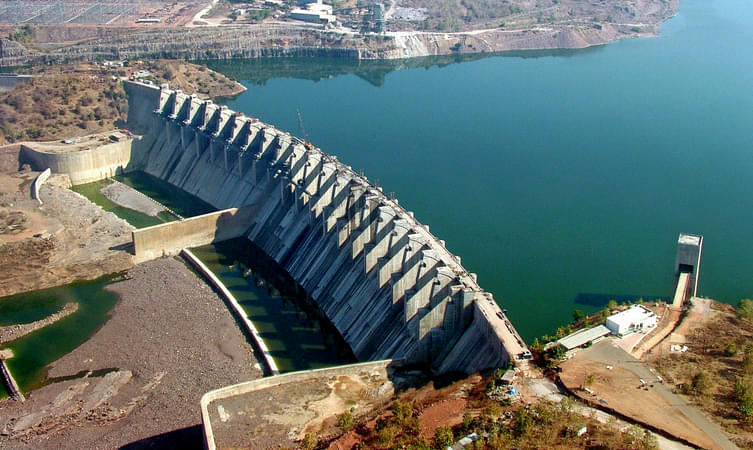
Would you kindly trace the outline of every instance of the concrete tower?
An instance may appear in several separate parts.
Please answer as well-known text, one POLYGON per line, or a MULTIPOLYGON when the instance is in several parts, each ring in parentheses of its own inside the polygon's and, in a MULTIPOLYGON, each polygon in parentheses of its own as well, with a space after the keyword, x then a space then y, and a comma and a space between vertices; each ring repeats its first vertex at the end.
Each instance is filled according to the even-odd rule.
POLYGON ((697 296, 698 281, 700 274, 700 269, 703 240, 703 236, 681 233, 678 240, 678 247, 675 268, 675 283, 676 285, 681 273, 686 273, 690 274, 692 286, 692 296, 697 296))

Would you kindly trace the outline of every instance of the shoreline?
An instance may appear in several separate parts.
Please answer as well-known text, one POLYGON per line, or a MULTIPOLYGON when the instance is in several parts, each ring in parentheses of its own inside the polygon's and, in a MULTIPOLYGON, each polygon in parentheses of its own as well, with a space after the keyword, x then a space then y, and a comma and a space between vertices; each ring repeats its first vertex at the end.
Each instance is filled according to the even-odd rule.
POLYGON ((45 327, 63 319, 79 310, 79 305, 76 301, 64 305, 63 309, 47 317, 30 323, 9 325, 9 326, 0 327, 0 344, 8 343, 25 336, 37 330, 45 327))
MULTIPOLYGON (((611 22, 588 17, 574 17, 564 21, 530 24, 516 29, 490 28, 461 31, 390 31, 382 34, 370 33, 355 33, 346 29, 328 30, 317 26, 291 22, 259 23, 255 24, 194 27, 121 28, 110 35, 94 40, 90 39, 69 42, 66 46, 43 52, 3 39, 1 44, 14 48, 0 57, 0 67, 13 67, 46 63, 63 63, 93 61, 99 56, 108 55, 123 59, 161 59, 216 60, 273 57, 310 57, 325 56, 359 60, 398 60, 429 56, 487 54, 518 51, 581 49, 606 44, 631 37, 653 37, 659 35, 661 24, 678 14, 680 0, 671 0, 658 6, 661 10, 638 15, 632 23, 611 22), (163 38, 169 30, 170 40, 163 38)), ((92 27, 92 31, 107 30, 106 27, 92 27)), ((49 25, 50 30, 63 25, 49 25)))

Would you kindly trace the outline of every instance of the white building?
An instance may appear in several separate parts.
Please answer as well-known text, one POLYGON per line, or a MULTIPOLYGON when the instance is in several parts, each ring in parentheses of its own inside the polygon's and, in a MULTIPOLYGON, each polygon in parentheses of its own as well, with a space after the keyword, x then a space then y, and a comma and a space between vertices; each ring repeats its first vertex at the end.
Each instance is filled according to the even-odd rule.
POLYGON ((336 21, 336 16, 333 15, 333 10, 332 6, 323 4, 320 0, 314 3, 309 3, 305 5, 305 9, 295 9, 290 12, 290 17, 293 19, 317 23, 330 23, 336 21))
POLYGON ((603 325, 599 325, 588 329, 578 331, 558 340, 557 343, 563 347, 566 352, 576 348, 584 346, 587 344, 598 340, 609 334, 611 330, 603 325))
POLYGON ((614 335, 625 335, 634 332, 645 330, 656 326, 657 320, 656 315, 650 310, 642 305, 634 305, 626 310, 608 317, 606 321, 606 326, 614 335))

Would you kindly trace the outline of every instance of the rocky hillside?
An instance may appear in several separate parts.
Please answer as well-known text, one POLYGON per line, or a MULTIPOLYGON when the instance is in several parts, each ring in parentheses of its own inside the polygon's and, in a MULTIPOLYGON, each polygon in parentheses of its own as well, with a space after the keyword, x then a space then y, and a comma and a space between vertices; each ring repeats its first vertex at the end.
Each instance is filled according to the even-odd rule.
POLYGON ((404 0, 390 14, 389 29, 401 32, 383 35, 346 32, 298 22, 280 22, 206 27, 124 28, 86 27, 86 38, 61 46, 59 40, 44 42, 51 39, 74 39, 64 26, 40 27, 34 30, 35 42, 20 47, 18 42, 3 39, 0 56, 0 66, 20 65, 123 58, 218 59, 293 56, 326 56, 359 59, 397 59, 411 57, 465 53, 479 53, 519 50, 563 48, 583 48, 629 37, 655 35, 661 22, 674 15, 679 4, 678 0, 603 1, 596 3, 585 3, 574 0, 548 0, 541 2, 521 0, 500 4, 483 0, 447 0, 434 2, 404 0), (406 11, 418 11, 427 16, 421 21, 405 19, 406 11))

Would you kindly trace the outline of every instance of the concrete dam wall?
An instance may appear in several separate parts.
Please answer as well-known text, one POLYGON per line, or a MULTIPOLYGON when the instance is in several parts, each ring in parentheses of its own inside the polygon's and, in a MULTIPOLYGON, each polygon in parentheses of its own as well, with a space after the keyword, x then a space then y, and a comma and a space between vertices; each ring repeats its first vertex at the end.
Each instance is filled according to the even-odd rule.
POLYGON ((53 173, 61 173, 68 174, 73 185, 82 184, 113 176, 123 171, 133 160, 131 153, 132 145, 130 139, 125 141, 99 145, 95 148, 79 149, 75 151, 67 151, 51 150, 46 147, 55 147, 44 143, 28 143, 22 144, 19 158, 22 163, 29 163, 36 170, 43 170, 49 167, 53 173))
POLYGON ((437 372, 460 371, 470 373, 480 369, 504 365, 510 357, 526 347, 493 299, 435 236, 392 198, 331 156, 271 126, 218 105, 173 90, 129 83, 130 111, 140 112, 132 125, 144 132, 144 138, 134 141, 133 156, 137 167, 194 195, 220 209, 237 207, 252 209, 244 235, 277 261, 315 300, 361 361, 405 358, 411 361, 430 363, 437 372))

